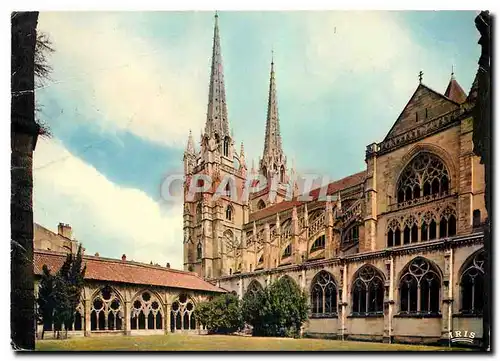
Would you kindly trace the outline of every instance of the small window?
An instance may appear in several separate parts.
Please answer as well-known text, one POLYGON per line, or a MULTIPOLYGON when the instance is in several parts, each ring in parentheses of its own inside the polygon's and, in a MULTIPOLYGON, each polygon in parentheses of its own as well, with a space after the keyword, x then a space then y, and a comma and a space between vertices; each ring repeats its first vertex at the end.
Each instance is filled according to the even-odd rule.
POLYGON ((481 224, 481 213, 479 209, 475 209, 473 212, 473 227, 479 227, 481 224))
POLYGON ((257 205, 258 210, 264 209, 266 206, 265 202, 261 199, 261 201, 260 199, 257 205))
POLYGON ((226 209, 226 220, 232 221, 233 217, 233 210, 231 206, 229 204, 226 209))
POLYGON ((198 243, 197 248, 197 258, 199 261, 202 257, 202 247, 201 243, 202 242, 198 243))
POLYGON ((286 258, 291 256, 291 244, 289 244, 285 249, 283 253, 282 258, 286 258))

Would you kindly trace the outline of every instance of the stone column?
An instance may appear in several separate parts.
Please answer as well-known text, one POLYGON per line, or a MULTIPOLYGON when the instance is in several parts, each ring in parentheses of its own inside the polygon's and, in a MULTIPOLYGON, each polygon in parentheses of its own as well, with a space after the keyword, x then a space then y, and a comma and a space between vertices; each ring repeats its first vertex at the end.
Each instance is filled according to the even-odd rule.
POLYGON ((87 299, 83 300, 84 306, 84 312, 85 316, 84 329, 84 335, 88 337, 89 336, 91 335, 91 317, 90 319, 91 311, 91 300, 87 299))
POLYGON ((348 295, 348 288, 347 290, 348 282, 347 276, 348 274, 348 267, 347 262, 344 262, 343 266, 341 270, 341 284, 342 290, 341 307, 340 323, 341 331, 341 340, 344 340, 346 328, 346 323, 348 300, 349 300, 348 295))
POLYGON ((442 315, 441 340, 448 343, 449 333, 453 331, 453 311, 452 307, 453 303, 453 284, 454 280, 453 273, 454 256, 453 247, 445 251, 444 259, 445 263, 443 278, 443 290, 442 315))
POLYGON ((333 257, 335 253, 334 235, 333 228, 333 214, 332 205, 330 201, 326 201, 325 218, 325 258, 328 259, 333 257))
POLYGON ((164 306, 165 313, 164 322, 164 332, 165 334, 170 333, 170 329, 171 317, 170 311, 171 305, 167 303, 164 306))
POLYGON ((273 267, 272 264, 271 254, 270 249, 270 241, 271 243, 270 234, 270 230, 269 223, 267 222, 265 223, 264 234, 264 250, 263 248, 264 256, 263 258, 264 262, 264 269, 269 269, 273 267))
POLYGON ((291 234, 292 254, 292 258, 294 263, 296 264, 300 264, 303 262, 302 261, 299 248, 299 224, 298 220, 297 209, 295 205, 292 210, 291 229, 291 234))
POLYGON ((367 176, 365 182, 365 192, 366 196, 365 201, 364 230, 365 228, 364 239, 359 242, 359 252, 370 251, 374 251, 376 248, 377 212, 377 187, 376 183, 377 157, 378 145, 374 143, 367 146, 365 161, 367 165, 367 176))
POLYGON ((130 318, 131 312, 131 301, 125 301, 124 304, 124 331, 125 335, 130 335, 131 333, 131 322, 130 318))

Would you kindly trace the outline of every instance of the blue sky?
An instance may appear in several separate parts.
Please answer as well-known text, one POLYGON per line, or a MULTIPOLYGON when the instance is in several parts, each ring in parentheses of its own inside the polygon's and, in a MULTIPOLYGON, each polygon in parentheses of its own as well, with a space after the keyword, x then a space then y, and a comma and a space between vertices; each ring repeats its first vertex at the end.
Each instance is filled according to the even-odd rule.
MULTIPOLYGON (((65 13, 40 13, 39 29, 48 33, 57 51, 49 58, 54 69, 51 80, 35 94, 42 108, 40 116, 50 127, 54 137, 40 142, 35 153, 35 221, 55 230, 58 222, 71 223, 77 238, 84 243, 89 252, 119 258, 123 252, 137 260, 182 266, 182 204, 160 204, 158 195, 162 177, 182 170, 182 154, 190 128, 197 141, 205 121, 213 27, 213 12, 183 12, 65 13)), ((480 50, 474 22, 475 12, 460 11, 442 12, 220 12, 219 18, 229 118, 237 146, 243 140, 248 164, 262 154, 271 52, 274 48, 280 119, 284 149, 291 167, 292 158, 299 172, 314 172, 340 178, 364 169, 365 145, 382 140, 418 84, 418 72, 423 69, 425 85, 444 93, 453 65, 458 82, 468 93, 475 73, 480 50)))

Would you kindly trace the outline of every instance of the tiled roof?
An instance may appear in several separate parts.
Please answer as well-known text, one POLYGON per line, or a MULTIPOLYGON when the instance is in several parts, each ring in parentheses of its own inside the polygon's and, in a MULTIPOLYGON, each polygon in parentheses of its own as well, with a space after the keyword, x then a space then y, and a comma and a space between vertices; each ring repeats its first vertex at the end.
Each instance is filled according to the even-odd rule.
POLYGON ((444 94, 445 96, 459 104, 463 103, 466 100, 467 96, 463 89, 455 79, 456 78, 452 77, 444 94))
MULTIPOLYGON (((289 201, 284 201, 250 214, 249 219, 250 222, 258 220, 289 209, 295 206, 299 206, 307 202, 295 198, 289 201)), ((366 175, 366 171, 362 171, 329 184, 327 190, 327 195, 333 195, 342 190, 359 184, 363 182, 366 175)), ((317 200, 320 193, 320 188, 316 188, 309 193, 313 201, 317 200)))
MULTIPOLYGON (((225 291, 211 284, 192 272, 176 270, 159 266, 148 265, 131 261, 127 261, 91 256, 84 256, 84 262, 87 268, 84 279, 91 280, 125 283, 168 287, 195 290, 215 292, 225 292, 225 291)), ((53 273, 61 267, 67 255, 58 252, 41 250, 35 250, 34 255, 34 271, 35 275, 41 275, 43 265, 46 265, 53 273)))

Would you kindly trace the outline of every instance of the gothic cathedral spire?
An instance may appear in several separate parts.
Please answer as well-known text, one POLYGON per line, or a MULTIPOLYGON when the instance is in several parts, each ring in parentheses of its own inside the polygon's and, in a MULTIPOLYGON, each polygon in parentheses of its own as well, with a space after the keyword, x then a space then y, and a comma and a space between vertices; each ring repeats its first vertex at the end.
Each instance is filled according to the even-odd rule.
POLYGON ((280 131, 276 84, 274 66, 274 59, 271 60, 271 65, 267 115, 265 137, 263 156, 260 162, 260 170, 263 175, 267 176, 271 176, 275 174, 279 174, 281 182, 285 182, 286 166, 286 159, 282 147, 282 141, 280 131))
POLYGON ((216 12, 215 18, 212 59, 210 79, 208 104, 206 124, 205 127, 205 133, 209 138, 214 137, 218 140, 226 137, 231 137, 228 124, 227 113, 226 98, 220 42, 218 19, 218 16, 216 12))

